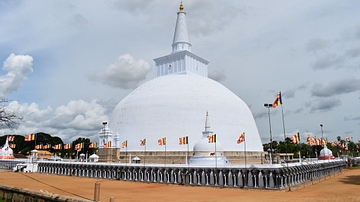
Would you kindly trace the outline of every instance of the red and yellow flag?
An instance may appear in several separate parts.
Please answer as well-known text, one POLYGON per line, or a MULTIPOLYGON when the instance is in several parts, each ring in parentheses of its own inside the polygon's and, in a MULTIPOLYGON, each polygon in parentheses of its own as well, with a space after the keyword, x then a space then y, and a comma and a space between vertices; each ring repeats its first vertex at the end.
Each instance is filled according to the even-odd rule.
POLYGON ((146 139, 142 139, 141 141, 140 139, 140 146, 145 146, 146 144, 146 139))
POLYGON ((161 145, 166 145, 166 137, 164 137, 159 139, 158 140, 158 145, 163 146, 161 145))
POLYGON ((237 144, 240 144, 245 141, 245 133, 242 133, 239 137, 237 141, 237 144))

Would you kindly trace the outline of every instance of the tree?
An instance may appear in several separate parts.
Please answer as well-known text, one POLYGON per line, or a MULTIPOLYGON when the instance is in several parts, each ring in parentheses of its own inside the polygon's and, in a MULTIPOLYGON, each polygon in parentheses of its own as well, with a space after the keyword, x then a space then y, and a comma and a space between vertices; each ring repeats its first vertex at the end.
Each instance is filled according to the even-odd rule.
POLYGON ((7 102, 10 101, 4 98, 0 98, 0 126, 3 125, 5 125, 10 128, 13 128, 20 123, 17 121, 22 121, 23 119, 23 117, 19 114, 16 113, 3 104, 7 102))

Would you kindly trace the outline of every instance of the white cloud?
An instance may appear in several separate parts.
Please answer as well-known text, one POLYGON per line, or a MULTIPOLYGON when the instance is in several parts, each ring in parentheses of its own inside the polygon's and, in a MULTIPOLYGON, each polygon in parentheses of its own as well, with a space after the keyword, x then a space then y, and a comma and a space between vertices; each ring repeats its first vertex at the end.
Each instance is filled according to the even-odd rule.
POLYGON ((139 83, 141 81, 145 79, 147 74, 151 71, 151 66, 145 61, 141 59, 137 61, 129 54, 126 54, 119 57, 118 60, 106 67, 104 71, 97 72, 90 77, 91 80, 98 81, 109 86, 127 89, 135 88, 139 83))
POLYGON ((336 107, 341 106, 342 103, 340 99, 338 98, 330 97, 332 98, 322 98, 317 100, 317 104, 316 102, 311 108, 311 112, 322 111, 327 111, 331 110, 336 107))
POLYGON ((329 48, 330 44, 330 42, 322 39, 316 38, 314 39, 310 39, 307 44, 306 46, 306 50, 312 52, 317 52, 319 50, 323 50, 327 48, 329 48))
POLYGON ((323 84, 315 83, 311 91, 312 95, 320 97, 329 97, 335 95, 345 94, 360 90, 360 80, 353 77, 351 78, 345 78, 332 81, 325 85, 323 84))
POLYGON ((12 53, 4 62, 3 66, 3 70, 9 72, 5 75, 0 77, 0 97, 3 97, 5 93, 10 93, 16 91, 21 86, 23 82, 27 80, 27 79, 26 75, 33 72, 32 63, 33 59, 31 56, 27 55, 16 55, 12 53))
MULTIPOLYGON (((0 14, 0 57, 3 63, 11 52, 34 57, 34 65, 28 62, 28 66, 34 68, 34 73, 26 73, 20 70, 4 70, 0 75, 0 95, 12 92, 10 99, 18 99, 19 103, 11 103, 27 120, 14 132, 18 134, 27 134, 33 132, 44 132, 67 139, 82 137, 97 138, 102 121, 106 120, 114 106, 138 85, 154 77, 149 67, 154 65, 153 59, 169 54, 178 10, 180 2, 160 0, 143 1, 139 0, 130 1, 114 0, 88 3, 84 1, 3 1, 0 14), (42 13, 36 12, 38 7, 44 8, 42 13)), ((220 3, 213 0, 199 0, 195 1, 183 0, 192 47, 192 52, 209 61, 209 77, 219 81, 246 102, 256 118, 258 130, 262 137, 267 137, 269 128, 267 111, 263 106, 264 101, 273 101, 277 91, 281 90, 284 96, 285 122, 287 131, 300 130, 315 134, 320 132, 318 124, 312 124, 318 120, 327 126, 333 126, 331 135, 335 137, 345 131, 352 130, 359 133, 359 120, 345 121, 333 117, 358 117, 359 105, 358 77, 351 79, 348 75, 359 75, 359 49, 360 29, 358 8, 360 3, 354 0, 350 3, 343 1, 316 1, 306 4, 294 1, 284 2, 255 1, 241 2, 226 0, 220 3), (341 83, 338 78, 350 78, 348 82, 344 79, 341 83), (210 72, 215 67, 221 67, 214 72, 210 72), (310 113, 314 111, 322 113, 310 113)), ((281 113, 277 109, 271 111, 274 134, 282 134, 281 113)), ((269 142, 268 138, 263 138, 265 142, 269 142)))
MULTIPOLYGON (((78 100, 76 101, 71 101, 65 105, 60 106, 53 111, 49 106, 45 109, 40 109, 38 105, 34 103, 30 104, 20 104, 16 101, 11 101, 7 107, 12 110, 16 111, 24 117, 24 122, 20 123, 19 127, 15 133, 24 135, 36 132, 45 132, 50 134, 53 136, 59 136, 64 140, 73 139, 78 135, 82 135, 83 137, 96 136, 102 127, 102 122, 109 119, 105 112, 106 110, 94 100, 90 102, 86 102, 82 100, 78 100)), ((7 131, 7 133, 14 133, 14 132, 7 131)))
POLYGON ((343 56, 340 56, 334 53, 328 53, 330 54, 326 54, 317 58, 313 65, 313 68, 316 69, 325 69, 333 67, 337 68, 343 64, 344 60, 345 60, 343 56))

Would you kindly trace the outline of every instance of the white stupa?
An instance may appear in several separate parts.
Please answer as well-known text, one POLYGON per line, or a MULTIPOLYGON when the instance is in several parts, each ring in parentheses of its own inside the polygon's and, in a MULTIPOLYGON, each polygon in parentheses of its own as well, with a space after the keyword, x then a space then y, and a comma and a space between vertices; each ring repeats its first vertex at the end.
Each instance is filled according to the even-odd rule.
POLYGON ((3 146, 0 150, 0 159, 14 159, 13 152, 14 151, 10 148, 8 138, 6 138, 5 144, 3 146))
POLYGON ((193 148, 193 156, 189 159, 189 164, 196 165, 225 165, 229 164, 229 163, 228 159, 224 156, 223 149, 221 142, 216 140, 210 143, 208 137, 214 135, 213 131, 210 130, 210 126, 209 122, 208 113, 206 113, 205 130, 202 132, 203 134, 202 138, 198 141, 196 143, 193 148))
POLYGON ((166 151, 187 151, 187 147, 179 144, 179 137, 188 136, 190 149, 203 137, 201 132, 204 126, 204 115, 207 111, 211 114, 212 130, 216 132, 218 141, 224 145, 223 151, 244 151, 244 144, 237 144, 237 140, 240 134, 244 132, 247 134, 246 150, 250 152, 263 152, 263 146, 252 114, 247 104, 231 91, 219 83, 208 78, 208 62, 190 51, 192 47, 189 38, 183 4, 178 12, 171 54, 155 59, 156 65, 156 77, 140 86, 122 100, 114 109, 109 122, 109 128, 113 131, 117 131, 120 142, 127 141, 127 152, 158 151, 164 151, 164 147, 158 145, 158 139, 166 137, 166 151), (140 146, 140 140, 146 139, 146 146, 140 146))
POLYGON ((320 152, 318 159, 319 160, 333 160, 336 158, 333 155, 331 150, 326 147, 328 146, 324 145, 324 147, 320 152))

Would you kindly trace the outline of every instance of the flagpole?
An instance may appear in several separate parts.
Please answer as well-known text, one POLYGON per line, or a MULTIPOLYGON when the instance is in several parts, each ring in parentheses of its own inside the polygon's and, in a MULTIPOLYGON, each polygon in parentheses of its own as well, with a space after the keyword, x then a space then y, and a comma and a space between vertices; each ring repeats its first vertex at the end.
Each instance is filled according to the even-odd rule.
MULTIPOLYGON (((36 140, 37 138, 36 138, 36 133, 34 134, 34 142, 35 142, 35 147, 36 147, 36 140)), ((35 148, 36 149, 36 148, 35 148)))
POLYGON ((146 139, 143 140, 145 140, 144 151, 144 165, 145 167, 146 154, 146 139))
POLYGON ((127 166, 127 139, 126 141, 126 155, 125 162, 127 166))
POLYGON ((165 153, 165 164, 164 162, 166 168, 166 136, 164 139, 165 153))
POLYGON ((247 164, 246 159, 246 143, 245 132, 243 133, 244 135, 244 149, 245 163, 245 169, 247 164))
POLYGON ((216 138, 216 134, 214 134, 215 146, 215 168, 217 168, 217 158, 216 145, 217 143, 216 138))
POLYGON ((187 148, 186 159, 186 163, 188 167, 188 172, 189 170, 189 165, 188 160, 189 146, 188 140, 186 137, 187 141, 187 148))
MULTIPOLYGON (((283 107, 282 100, 282 96, 280 101, 281 103, 282 120, 283 128, 284 136, 285 150, 286 156, 287 162, 286 160, 287 167, 288 169, 288 159, 289 161, 288 157, 289 159, 287 152, 286 134, 285 125, 284 118, 283 107)), ((288 176, 288 191, 291 191, 290 178, 290 176, 288 176)))
MULTIPOLYGON (((187 146, 186 160, 186 164, 190 164, 188 162, 189 145, 188 140, 188 136, 185 137, 185 138, 187 146)), ((188 166, 189 166, 190 165, 188 165, 188 166)))

